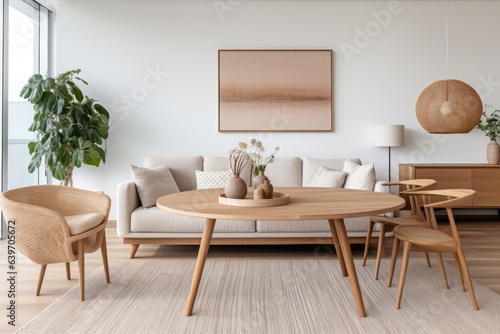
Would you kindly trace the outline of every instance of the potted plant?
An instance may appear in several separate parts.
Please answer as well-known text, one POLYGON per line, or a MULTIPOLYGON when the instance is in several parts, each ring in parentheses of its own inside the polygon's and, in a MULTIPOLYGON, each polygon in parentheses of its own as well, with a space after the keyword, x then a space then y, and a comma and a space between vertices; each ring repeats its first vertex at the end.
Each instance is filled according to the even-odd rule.
POLYGON ((37 139, 28 144, 29 152, 32 157, 28 167, 30 174, 40 167, 43 160, 53 177, 61 181, 61 185, 72 186, 72 174, 75 167, 79 168, 83 164, 99 166, 101 161, 105 163, 106 151, 101 147, 109 134, 109 112, 94 99, 84 95, 75 82, 74 78, 87 85, 86 81, 76 76, 80 73, 80 69, 64 72, 56 77, 44 76, 37 74, 30 77, 27 84, 21 89, 20 96, 32 103, 35 113, 29 131, 37 133, 37 139))
POLYGON ((488 113, 487 110, 492 108, 492 106, 486 105, 481 118, 476 127, 484 133, 490 140, 490 142, 487 147, 487 160, 489 164, 498 164, 500 160, 500 148, 496 140, 496 139, 500 134, 500 110, 495 110, 488 113))

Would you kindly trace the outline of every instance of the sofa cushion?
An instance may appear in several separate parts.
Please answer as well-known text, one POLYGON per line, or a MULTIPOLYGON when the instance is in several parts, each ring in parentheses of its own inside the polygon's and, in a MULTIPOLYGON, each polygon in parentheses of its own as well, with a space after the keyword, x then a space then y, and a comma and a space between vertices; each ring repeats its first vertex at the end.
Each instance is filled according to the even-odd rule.
POLYGON ((203 170, 203 159, 201 156, 183 157, 159 157, 151 156, 145 158, 145 167, 152 168, 162 166, 168 167, 180 191, 192 190, 196 189, 196 181, 195 170, 203 170))
MULTIPOLYGON (((320 167, 324 167, 333 170, 339 171, 343 171, 344 165, 346 159, 324 159, 307 158, 303 159, 302 180, 302 185, 309 185, 309 184, 319 168, 320 167)), ((349 159, 356 162, 360 164, 362 162, 358 159, 349 159)))
POLYGON ((68 216, 64 217, 68 225, 70 231, 70 235, 77 235, 92 229, 92 228, 96 227, 102 223, 104 219, 104 215, 101 213, 89 213, 85 214, 76 215, 68 216))
POLYGON ((231 170, 221 171, 202 171, 196 170, 196 175, 197 189, 223 188, 224 188, 232 174, 233 174, 231 170))
POLYGON ((130 165, 131 171, 137 190, 140 199, 143 207, 148 208, 156 205, 156 201, 159 197, 180 191, 168 167, 164 166, 153 168, 143 168, 132 165, 130 165))
MULTIPOLYGON (((230 170, 230 164, 228 155, 224 157, 218 156, 220 157, 203 157, 203 171, 215 171, 230 170)), ((240 176, 245 182, 247 186, 251 186, 251 163, 249 162, 243 169, 240 176)))
POLYGON ((344 188, 349 189, 353 189, 366 190, 373 191, 376 179, 374 165, 372 164, 366 165, 362 165, 354 161, 347 159, 343 169, 347 174, 344 186, 344 188))
POLYGON ((308 186, 313 187, 323 187, 342 188, 345 181, 346 172, 340 171, 336 171, 323 167, 319 167, 315 175, 311 181, 308 186))
POLYGON ((302 185, 302 160, 297 157, 281 157, 279 158, 275 158, 273 162, 268 164, 266 168, 264 173, 269 179, 271 184, 275 187, 298 187, 302 185))
MULTIPOLYGON (((131 232, 150 232, 179 233, 202 233, 205 225, 206 219, 173 214, 165 211, 157 207, 153 207, 148 209, 138 208, 131 213, 131 232)), ((235 233, 251 233, 256 232, 255 221, 216 220, 214 232, 235 233)))

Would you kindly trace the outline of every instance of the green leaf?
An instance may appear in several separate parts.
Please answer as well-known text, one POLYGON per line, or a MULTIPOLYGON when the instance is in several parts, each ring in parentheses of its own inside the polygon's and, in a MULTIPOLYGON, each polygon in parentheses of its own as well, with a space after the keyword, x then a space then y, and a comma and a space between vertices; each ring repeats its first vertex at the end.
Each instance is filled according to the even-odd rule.
POLYGON ((40 85, 37 85, 33 91, 32 90, 31 94, 28 100, 34 104, 35 104, 39 103, 43 93, 42 89, 40 85))
POLYGON ((28 83, 31 84, 39 83, 43 78, 43 76, 39 74, 35 74, 33 75, 28 79, 28 83))
POLYGON ((77 86, 73 84, 72 87, 72 91, 77 101, 81 103, 83 100, 84 96, 82 92, 77 86))
POLYGON ((94 147, 90 147, 87 153, 84 157, 83 162, 88 165, 92 165, 97 167, 100 165, 101 157, 100 155, 94 147))
POLYGON ((28 171, 29 173, 33 173, 36 169, 38 169, 41 163, 41 157, 39 156, 33 156, 28 165, 28 171))
POLYGON ((82 165, 84 154, 82 150, 80 149, 79 149, 75 151, 72 156, 72 163, 76 166, 74 167, 80 168, 82 165))
POLYGON ((35 148, 37 144, 37 142, 29 142, 28 145, 29 154, 31 155, 35 152, 35 148))
POLYGON ((101 147, 95 146, 95 149, 99 154, 103 163, 107 162, 106 161, 106 153, 101 147))
POLYGON ((25 84, 21 90, 20 95, 18 96, 25 98, 30 95, 31 93, 31 88, 30 84, 25 84), (30 90, 30 91, 27 95, 27 91, 30 90), (25 96, 26 94, 27 96, 25 96))
POLYGON ((57 108, 55 113, 58 115, 62 114, 63 113, 66 102, 66 100, 62 98, 59 98, 57 102, 57 108))
POLYGON ((108 111, 101 105, 96 103, 94 106, 95 109, 99 114, 103 115, 109 120, 110 117, 108 111))
POLYGON ((64 180, 66 177, 66 172, 65 174, 66 168, 66 167, 59 164, 55 164, 57 165, 49 165, 49 169, 51 172, 52 176, 58 180, 64 180))
POLYGON ((83 79, 79 77, 75 76, 75 78, 79 80, 85 84, 86 85, 88 85, 88 82, 83 79))

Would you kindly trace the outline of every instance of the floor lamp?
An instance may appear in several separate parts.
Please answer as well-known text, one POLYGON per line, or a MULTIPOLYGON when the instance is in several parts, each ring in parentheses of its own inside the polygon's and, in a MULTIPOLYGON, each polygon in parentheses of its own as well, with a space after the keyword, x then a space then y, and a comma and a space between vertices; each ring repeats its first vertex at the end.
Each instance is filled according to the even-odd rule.
POLYGON ((389 183, 391 180, 391 147, 395 147, 404 146, 404 125, 376 125, 374 131, 374 146, 383 147, 388 147, 389 155, 389 183))

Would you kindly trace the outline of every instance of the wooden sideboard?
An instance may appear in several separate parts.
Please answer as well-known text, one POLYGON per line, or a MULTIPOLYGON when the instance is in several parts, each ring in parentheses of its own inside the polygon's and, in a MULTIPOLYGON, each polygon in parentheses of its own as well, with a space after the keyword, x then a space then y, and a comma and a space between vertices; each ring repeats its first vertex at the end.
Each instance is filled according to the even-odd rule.
POLYGON ((476 195, 470 204, 469 208, 500 208, 500 165, 478 164, 399 164, 399 176, 400 180, 423 179, 433 179, 437 181, 436 189, 466 188, 476 190, 476 195))

